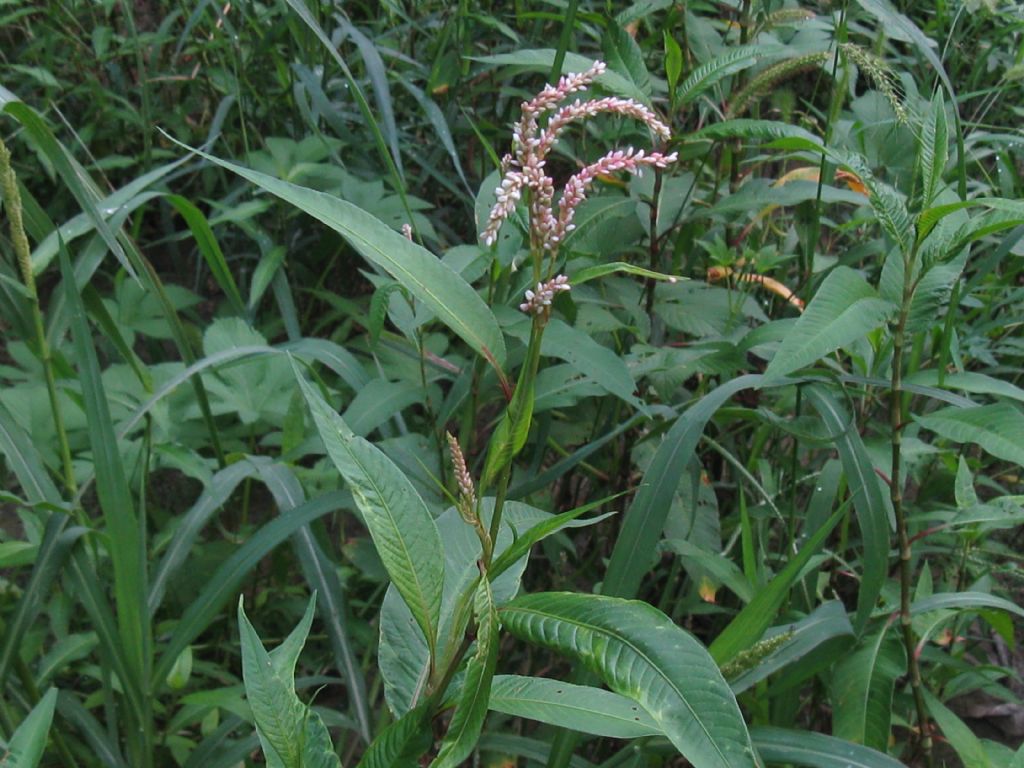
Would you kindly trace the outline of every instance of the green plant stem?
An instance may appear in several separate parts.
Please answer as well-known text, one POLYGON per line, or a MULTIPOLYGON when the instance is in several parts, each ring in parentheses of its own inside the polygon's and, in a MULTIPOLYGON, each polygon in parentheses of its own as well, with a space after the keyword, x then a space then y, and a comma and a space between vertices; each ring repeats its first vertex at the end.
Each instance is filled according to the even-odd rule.
MULTIPOLYGON (((22 219, 22 206, 15 173, 11 164, 11 155, 4 142, 0 138, 0 183, 4 204, 10 224, 11 239, 26 290, 32 316, 38 354, 43 368, 49 402, 57 434, 63 472, 64 486, 73 497, 77 490, 77 484, 74 475, 70 448, 58 396, 50 347, 47 341, 42 313, 31 263, 30 250, 22 219)), ((76 516, 80 514, 76 505, 76 516)))
MULTIPOLYGON (((660 168, 655 170, 649 221, 650 230, 649 237, 649 252, 650 270, 662 272, 662 262, 660 250, 660 240, 658 234, 658 213, 660 205, 660 199, 663 182, 663 174, 660 168)), ((647 278, 645 287, 646 291, 645 309, 650 320, 651 334, 651 343, 656 345, 661 343, 663 332, 663 324, 660 317, 654 312, 655 294, 655 279, 647 278)))
POLYGON ((918 718, 919 744, 929 768, 934 766, 931 738, 911 616, 911 589, 913 581, 911 545, 903 502, 901 474, 901 456, 902 430, 905 422, 902 377, 904 359, 906 327, 913 295, 913 271, 917 250, 916 244, 909 256, 904 259, 904 274, 902 298, 898 319, 893 334, 893 355, 889 407, 891 446, 890 496, 897 525, 900 561, 900 623, 908 660, 908 670, 918 718))

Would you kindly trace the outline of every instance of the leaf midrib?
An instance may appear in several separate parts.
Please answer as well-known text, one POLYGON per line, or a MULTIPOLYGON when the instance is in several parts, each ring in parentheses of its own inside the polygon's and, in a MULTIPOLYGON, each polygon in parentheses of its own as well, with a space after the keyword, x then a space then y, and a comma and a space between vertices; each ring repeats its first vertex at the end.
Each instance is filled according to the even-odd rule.
MULTIPOLYGON (((648 664, 665 682, 671 690, 675 692, 700 727, 705 736, 725 765, 729 765, 729 761, 709 731, 707 727, 678 687, 674 683, 648 656, 630 641, 610 630, 575 619, 568 619, 573 624, 599 634, 617 640, 632 650, 648 664)), ((548 618, 554 621, 567 621, 565 617, 547 613, 536 609, 509 606, 505 611, 526 613, 548 618)))

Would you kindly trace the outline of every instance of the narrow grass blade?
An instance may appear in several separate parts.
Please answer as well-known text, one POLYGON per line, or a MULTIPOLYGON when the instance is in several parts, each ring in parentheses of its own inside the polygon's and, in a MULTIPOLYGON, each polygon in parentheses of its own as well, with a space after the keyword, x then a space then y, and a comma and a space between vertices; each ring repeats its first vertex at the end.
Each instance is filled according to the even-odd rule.
POLYGON ((325 494, 265 524, 224 562, 211 576, 206 586, 189 606, 179 621, 154 670, 153 680, 164 681, 180 652, 203 632, 217 616, 224 605, 237 595, 237 591, 250 571, 270 552, 298 529, 327 514, 340 508, 348 497, 346 493, 335 492, 325 494))
POLYGON ((729 624, 710 646, 710 654, 720 666, 735 658, 738 653, 754 644, 758 640, 774 619, 793 585, 810 559, 821 547, 828 536, 844 514, 844 510, 839 510, 821 527, 811 537, 801 548, 798 554, 789 559, 785 567, 764 587, 758 590, 752 599, 729 624))
POLYGON ((394 186, 400 197, 409 222, 411 222, 413 217, 405 191, 404 178, 398 165, 388 150, 384 135, 358 83, 354 78, 347 64, 311 13, 303 0, 285 0, 288 4, 319 40, 341 69, 345 77, 366 125, 370 130, 378 153, 391 175, 394 186))
POLYGON ((50 590, 55 580, 61 572, 74 538, 62 535, 69 521, 68 516, 60 513, 52 513, 49 518, 37 552, 33 570, 15 609, 6 616, 2 644, 0 648, 0 690, 2 690, 12 663, 21 650, 21 641, 50 597, 50 590))
POLYGON ((116 742, 90 711, 83 706, 74 694, 61 691, 57 703, 57 711, 63 722, 75 727, 91 750, 94 756, 100 760, 104 768, 129 768, 116 742))
POLYGON ((672 499, 678 487, 679 480, 699 441, 707 422, 721 406, 740 390, 757 386, 763 380, 760 375, 751 374, 743 376, 721 385, 679 416, 659 447, 643 479, 641 487, 624 517, 621 529, 610 559, 602 590, 603 594, 629 598, 635 595, 647 570, 649 553, 653 552, 661 535, 672 499))
POLYGON ((17 478, 25 497, 32 503, 46 502, 57 505, 62 503, 61 495, 45 468, 43 461, 30 437, 20 426, 5 406, 0 402, 0 449, 7 458, 8 465, 17 478))
POLYGON ((204 215, 191 201, 179 195, 166 195, 165 200, 174 207, 182 217, 192 233, 198 248, 211 272, 236 314, 241 317, 246 317, 246 308, 223 253, 209 223, 204 215))
POLYGON ((150 663, 151 638, 149 613, 145 606, 148 583, 145 542, 135 509, 114 431, 98 362, 81 297, 75 287, 75 282, 66 250, 62 250, 59 256, 74 342, 95 470, 97 492, 109 538, 108 552, 113 565, 115 598, 120 638, 137 687, 145 689, 150 663))
POLYGON ((862 547, 862 577, 858 594, 857 611, 854 626, 858 633, 862 631, 872 613, 887 575, 890 539, 890 513, 881 485, 859 434, 847 415, 829 391, 817 385, 805 387, 805 393, 810 403, 818 412, 829 434, 833 436, 846 477, 861 533, 862 547))
POLYGON ((147 606, 151 615, 155 613, 161 604, 171 580, 185 562, 200 533, 210 518, 228 499, 242 481, 254 475, 257 469, 251 461, 240 461, 219 471, 206 486, 200 496, 179 521, 159 563, 154 571, 147 600, 147 606))

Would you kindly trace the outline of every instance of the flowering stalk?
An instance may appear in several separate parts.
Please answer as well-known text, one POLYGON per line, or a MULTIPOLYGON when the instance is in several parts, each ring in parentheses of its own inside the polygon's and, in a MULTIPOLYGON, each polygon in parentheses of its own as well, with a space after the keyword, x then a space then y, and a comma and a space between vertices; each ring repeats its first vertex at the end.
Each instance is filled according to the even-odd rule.
POLYGON ((445 433, 451 455, 453 469, 459 493, 456 507, 464 521, 474 528, 481 543, 484 563, 489 562, 492 556, 493 540, 484 526, 479 514, 478 502, 472 478, 458 440, 452 433, 445 433))
POLYGON ((25 287, 32 317, 38 354, 43 367, 49 400, 59 444, 65 487, 73 496, 77 491, 70 449, 58 396, 50 347, 46 337, 41 309, 32 267, 29 246, 23 223, 21 198, 17 186, 16 176, 11 161, 11 153, 0 138, 0 191, 9 224, 11 240, 25 287))
POLYGON ((511 475, 512 461, 525 444, 532 420, 534 384, 538 369, 542 335, 551 315, 553 302, 557 294, 571 290, 568 276, 555 273, 559 246, 574 229, 574 214, 597 177, 623 171, 638 175, 646 168, 663 168, 677 159, 676 153, 666 154, 631 147, 612 151, 578 171, 566 183, 556 204, 554 181, 546 172, 547 157, 560 137, 571 124, 602 114, 616 114, 642 121, 656 138, 667 142, 670 136, 669 127, 644 105, 631 99, 608 97, 590 100, 579 99, 563 104, 571 96, 585 90, 607 67, 600 61, 583 73, 566 74, 555 85, 547 85, 538 95, 522 104, 520 119, 514 124, 512 151, 501 160, 502 181, 495 191, 496 199, 480 238, 488 246, 496 244, 500 228, 523 199, 529 211, 529 243, 534 287, 526 291, 519 308, 533 319, 527 354, 513 395, 491 438, 481 479, 481 493, 493 485, 495 489, 495 504, 489 534, 491 542, 496 541, 504 500, 511 475))

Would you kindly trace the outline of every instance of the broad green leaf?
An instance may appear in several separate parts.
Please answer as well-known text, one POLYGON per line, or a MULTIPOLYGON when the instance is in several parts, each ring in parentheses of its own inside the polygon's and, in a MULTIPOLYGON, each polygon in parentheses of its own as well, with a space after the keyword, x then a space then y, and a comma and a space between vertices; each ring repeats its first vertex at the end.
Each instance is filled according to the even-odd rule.
POLYGON ((455 711, 436 758, 431 764, 432 768, 457 768, 474 750, 486 717, 500 640, 498 618, 489 579, 483 578, 478 585, 474 601, 474 612, 476 623, 476 651, 468 662, 462 689, 455 711))
POLYGON ((1008 403, 999 403, 968 408, 949 407, 923 416, 914 416, 915 420, 925 428, 956 442, 969 442, 976 443, 993 456, 1024 467, 1024 416, 1019 409, 1008 403))
POLYGON ((906 666, 906 652, 897 634, 887 625, 875 634, 864 638, 859 647, 839 660, 832 675, 833 735, 885 752, 889 741, 895 680, 904 673, 906 666))
MULTIPOLYGON (((945 389, 957 389, 972 393, 997 395, 1008 398, 1024 403, 1024 389, 1008 381, 977 372, 959 372, 945 375, 941 380, 941 387, 945 389)), ((940 387, 940 379, 938 370, 931 369, 916 372, 906 377, 905 382, 930 387, 940 387)))
POLYGON ((432 702, 428 702, 408 712, 382 730, 370 745, 358 764, 356 768, 420 768, 419 758, 430 748, 433 739, 430 724, 432 702))
POLYGON ((47 742, 58 694, 57 688, 51 688, 47 692, 17 728, 8 742, 6 751, 0 764, 8 768, 37 768, 43 755, 47 742))
POLYGON ((520 638, 574 657, 605 680, 611 690, 635 700, 647 711, 673 744, 696 768, 743 768, 757 765, 744 720, 733 695, 713 660, 700 643, 652 606, 641 602, 609 597, 572 593, 541 593, 519 597, 501 611, 502 622, 508 631, 520 638))
POLYGON ((562 359, 595 381, 608 391, 633 407, 643 410, 644 406, 634 395, 636 384, 624 360, 610 348, 596 342, 589 334, 568 325, 557 318, 552 318, 546 326, 541 343, 541 355, 562 359))
POLYGON ((828 275, 778 349, 765 372, 766 380, 776 379, 809 365, 839 348, 861 338, 884 323, 893 310, 893 305, 879 297, 876 291, 855 271, 845 266, 838 266, 828 275))
POLYGON ((602 588, 604 594, 630 598, 635 595, 648 568, 649 553, 653 552, 661 535, 673 499, 686 466, 691 458, 707 422, 721 406, 740 390, 757 386, 761 381, 760 375, 745 375, 719 386, 678 417, 659 447, 644 476, 639 490, 624 517, 619 535, 614 546, 602 588))
POLYGON ((736 655, 759 640, 772 621, 809 560, 820 548, 842 516, 843 511, 839 510, 820 528, 814 532, 796 555, 789 558, 785 567, 768 584, 757 591, 752 599, 729 624, 710 646, 709 653, 720 666, 734 659, 736 655))
POLYGON ((812 768, 905 768, 904 764, 878 751, 824 734, 771 727, 756 727, 751 729, 751 737, 762 758, 769 764, 790 764, 812 768))
POLYGON ((448 266, 421 246, 411 241, 359 207, 331 195, 284 181, 223 160, 178 142, 183 147, 236 174, 302 210, 335 230, 366 259, 387 272, 430 309, 451 329, 484 357, 499 364, 504 361, 506 352, 503 338, 493 314, 473 288, 448 266))
MULTIPOLYGON (((410 630, 414 618, 392 584, 388 589, 381 608, 378 663, 383 679, 387 704, 396 716, 402 716, 422 701, 431 665, 430 653, 422 634, 410 630)), ((467 525, 455 508, 451 506, 436 519, 444 550, 444 587, 438 637, 449 639, 449 643, 459 643, 461 639, 454 627, 459 599, 472 599, 472 593, 466 594, 480 575, 477 563, 481 553, 480 542, 472 527, 467 525)), ((550 514, 518 502, 505 502, 500 530, 495 543, 495 562, 506 562, 505 555, 532 530, 554 519, 550 514)), ((495 603, 500 606, 516 595, 527 560, 528 549, 521 549, 513 562, 492 573, 492 591, 495 603)), ((480 500, 480 513, 485 526, 489 528, 494 500, 488 497, 480 500)))
POLYGON ((364 437, 409 406, 421 401, 423 397, 422 387, 406 382, 394 382, 381 379, 370 380, 356 395, 347 408, 342 418, 354 434, 360 437, 364 437))
POLYGON ((485 493, 491 488, 502 472, 506 470, 525 445, 532 422, 536 378, 540 356, 540 342, 543 329, 534 322, 531 327, 525 359, 521 367, 514 393, 490 438, 480 481, 480 492, 485 493))
POLYGON ((299 700, 294 690, 294 668, 311 626, 316 597, 309 601, 304 617, 278 648, 268 654, 244 612, 243 601, 239 598, 238 619, 241 641, 243 674, 247 696, 268 765, 284 768, 340 768, 341 764, 333 749, 328 732, 319 716, 299 700))
POLYGON ((663 543, 664 548, 680 556, 681 560, 691 579, 698 581, 701 575, 709 576, 716 582, 725 586, 745 603, 749 603, 754 596, 753 588, 737 565, 720 553, 709 551, 688 540, 676 538, 666 538, 663 543))
POLYGON ((511 675, 499 675, 494 678, 490 700, 490 709, 506 714, 598 736, 623 739, 662 735, 661 729, 649 714, 634 700, 606 690, 568 683, 552 679, 511 675))
MULTIPOLYGON (((510 734, 492 733, 485 733, 481 738, 479 746, 481 752, 488 752, 495 755, 504 756, 512 755, 524 758, 531 763, 535 763, 543 765, 547 763, 552 750, 549 741, 510 734)), ((568 764, 569 768, 596 768, 595 764, 573 754, 569 759, 568 764)))
POLYGON ((444 577, 444 561, 440 538, 433 517, 408 478, 382 451, 353 433, 341 418, 305 380, 296 367, 295 374, 328 454, 353 494, 389 577, 411 610, 433 654, 436 643, 444 577))
POLYGON ((858 633, 863 630, 874 609, 887 575, 888 567, 892 514, 883 491, 880 478, 876 474, 864 444, 852 421, 829 391, 823 387, 812 385, 804 389, 808 400, 818 413, 828 433, 832 438, 839 453, 861 534, 862 555, 862 576, 857 599, 857 610, 854 625, 858 633))

